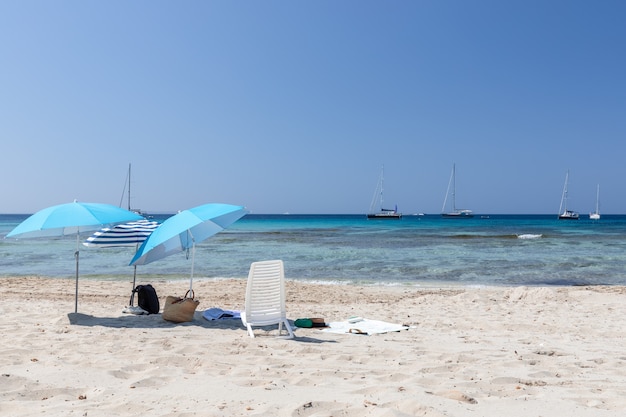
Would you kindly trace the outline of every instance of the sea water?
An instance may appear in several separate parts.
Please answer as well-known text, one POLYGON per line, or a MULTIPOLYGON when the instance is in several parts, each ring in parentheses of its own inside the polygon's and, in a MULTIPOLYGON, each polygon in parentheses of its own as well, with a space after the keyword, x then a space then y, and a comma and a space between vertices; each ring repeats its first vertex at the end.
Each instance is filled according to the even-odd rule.
MULTIPOLYGON (((287 278, 317 282, 395 285, 506 285, 626 285, 626 215, 605 215, 595 222, 582 215, 580 220, 558 220, 556 215, 492 215, 463 219, 447 219, 437 215, 405 216, 400 220, 368 220, 365 215, 269 215, 249 214, 225 230, 197 245, 194 266, 194 280, 246 277, 250 263, 258 260, 283 259, 287 278)), ((0 277, 21 276, 74 277, 77 236, 40 239, 11 239, 4 236, 27 215, 0 215, 0 277)), ((128 265, 136 248, 88 248, 81 245, 88 233, 78 241, 80 279, 132 280, 133 268, 128 265)), ((191 272, 191 254, 182 252, 137 268, 137 282, 159 279, 188 279, 191 272)), ((155 216, 155 220, 162 221, 169 216, 155 216)))

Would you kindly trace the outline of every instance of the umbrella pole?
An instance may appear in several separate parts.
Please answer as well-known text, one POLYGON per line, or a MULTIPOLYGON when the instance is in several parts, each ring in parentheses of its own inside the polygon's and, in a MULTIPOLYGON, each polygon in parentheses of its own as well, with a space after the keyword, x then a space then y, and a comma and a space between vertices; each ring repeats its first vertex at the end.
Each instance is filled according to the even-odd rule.
POLYGON ((77 239, 76 237, 77 244, 76 253, 75 251, 76 267, 76 273, 75 292, 75 313, 77 313, 78 293, 78 289, 79 269, 79 235, 77 232, 77 239))
MULTIPOLYGON (((131 295, 135 294, 134 293, 135 288, 136 284, 136 275, 137 265, 134 265, 133 280, 131 295)), ((134 296, 131 296, 131 304, 130 306, 132 307, 134 303, 134 296)), ((136 252, 138 249, 139 245, 137 242, 136 247, 136 252)))
POLYGON ((136 273, 137 267, 138 266, 134 265, 133 282, 131 293, 131 302, 130 307, 133 307, 134 301, 134 294, 136 278, 136 273))
POLYGON ((191 268, 190 285, 190 289, 189 287, 190 293, 192 290, 192 286, 194 269, 195 253, 195 242, 193 242, 192 245, 192 264, 191 268))

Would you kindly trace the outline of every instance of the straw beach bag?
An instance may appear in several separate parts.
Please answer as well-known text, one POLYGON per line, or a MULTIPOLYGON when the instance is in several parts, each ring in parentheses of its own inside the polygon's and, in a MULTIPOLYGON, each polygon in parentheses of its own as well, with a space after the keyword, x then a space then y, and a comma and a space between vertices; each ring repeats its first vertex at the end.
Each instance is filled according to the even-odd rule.
POLYGON ((177 323, 188 322, 193 320, 194 314, 196 309, 199 304, 199 300, 194 300, 194 292, 190 288, 183 298, 171 296, 167 296, 163 309, 162 317, 166 320, 177 323))

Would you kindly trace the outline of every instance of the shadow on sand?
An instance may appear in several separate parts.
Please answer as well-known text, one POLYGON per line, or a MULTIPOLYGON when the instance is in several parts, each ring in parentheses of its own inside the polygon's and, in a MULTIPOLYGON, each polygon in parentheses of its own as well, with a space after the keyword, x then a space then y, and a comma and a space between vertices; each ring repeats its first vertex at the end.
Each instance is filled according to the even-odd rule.
MULTIPOLYGON (((202 327, 208 329, 238 329, 245 333, 246 329, 239 318, 230 318, 215 320, 205 320, 201 311, 195 313, 193 322, 175 323, 164 320, 160 314, 140 315, 126 314, 115 317, 98 317, 81 313, 68 313, 68 318, 71 325, 90 327, 129 328, 143 329, 154 328, 202 327)), ((297 336, 292 340, 303 343, 336 343, 336 340, 324 340, 306 336, 301 337, 297 336)), ((275 330, 275 327, 269 326, 266 328, 260 327, 257 329, 263 329, 268 331, 275 330)), ((291 323, 295 333, 298 328, 291 323)))
POLYGON ((126 314, 115 317, 98 317, 81 313, 69 313, 68 317, 70 324, 80 326, 92 327, 97 326, 116 328, 173 328, 183 326, 189 327, 194 326, 207 328, 226 329, 238 329, 245 330, 245 328, 239 319, 225 319, 209 321, 203 318, 200 311, 195 313, 193 322, 175 323, 164 320, 160 314, 140 315, 126 314))

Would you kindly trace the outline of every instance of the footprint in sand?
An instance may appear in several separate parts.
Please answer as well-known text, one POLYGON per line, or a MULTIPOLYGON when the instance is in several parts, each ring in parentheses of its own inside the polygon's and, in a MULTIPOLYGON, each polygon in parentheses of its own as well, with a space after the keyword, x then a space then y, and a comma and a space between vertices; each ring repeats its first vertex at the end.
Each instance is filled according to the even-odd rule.
POLYGON ((291 415, 295 417, 302 417, 324 415, 339 415, 349 417, 363 416, 363 407, 356 407, 352 404, 339 402, 311 401, 303 404, 292 412, 291 415))
POLYGON ((478 401, 474 398, 462 392, 453 390, 432 393, 434 392, 427 392, 427 393, 454 400, 470 404, 478 404, 478 401))
POLYGON ((116 378, 123 379, 130 379, 134 375, 141 373, 145 373, 148 369, 149 370, 153 368, 147 364, 138 364, 136 365, 128 365, 123 367, 119 369, 109 371, 108 373, 116 378))

